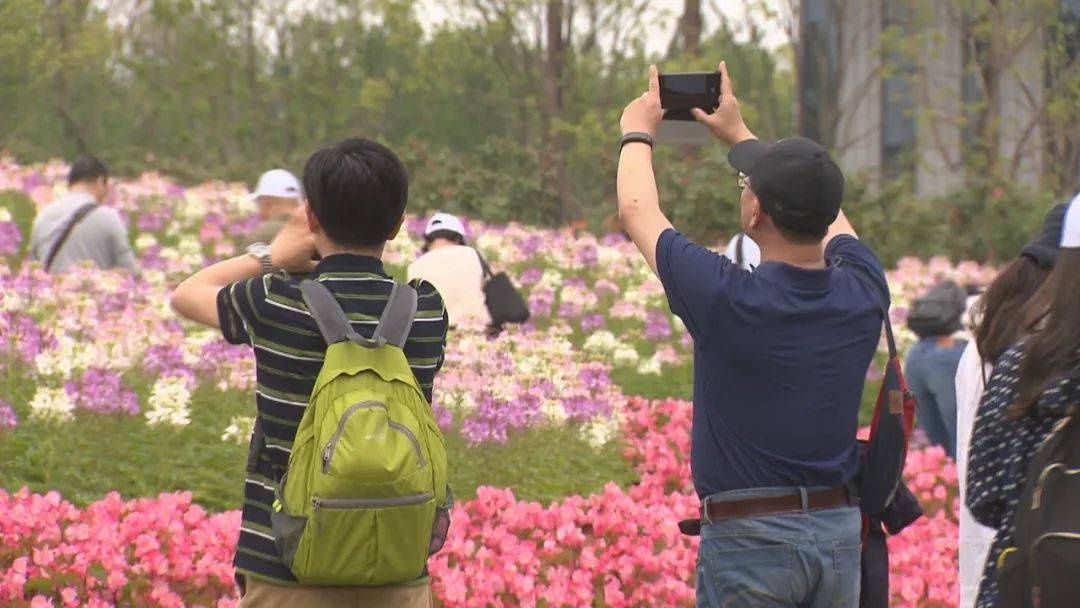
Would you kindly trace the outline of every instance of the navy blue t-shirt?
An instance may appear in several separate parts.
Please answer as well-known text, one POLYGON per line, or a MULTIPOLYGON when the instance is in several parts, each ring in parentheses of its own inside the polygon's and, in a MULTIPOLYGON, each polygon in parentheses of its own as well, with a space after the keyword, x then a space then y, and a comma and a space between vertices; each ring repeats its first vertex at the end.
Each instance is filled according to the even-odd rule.
POLYGON ((874 253, 856 238, 844 235, 833 238, 826 248, 827 269, 809 270, 778 262, 763 262, 753 273, 742 269, 724 256, 693 243, 671 228, 662 234, 657 245, 658 272, 673 312, 683 320, 695 343, 691 466, 696 489, 700 497, 723 491, 760 487, 835 486, 853 479, 859 465, 856 444, 857 420, 866 372, 875 352, 881 332, 881 305, 888 290, 883 270, 874 253), (878 285, 872 287, 850 267, 861 264, 878 285))

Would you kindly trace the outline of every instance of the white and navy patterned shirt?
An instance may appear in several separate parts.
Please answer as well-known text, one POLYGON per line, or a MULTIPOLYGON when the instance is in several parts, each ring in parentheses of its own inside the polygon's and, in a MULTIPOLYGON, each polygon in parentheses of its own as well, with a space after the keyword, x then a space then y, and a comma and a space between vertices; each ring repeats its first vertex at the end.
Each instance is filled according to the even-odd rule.
POLYGON ((1014 544, 1015 515, 1031 458, 1048 437, 1054 427, 1080 395, 1080 381, 1075 374, 1053 382, 1042 392, 1035 406, 1024 417, 1014 420, 1008 418, 1007 410, 1018 398, 1017 386, 1023 355, 1022 346, 1013 346, 998 359, 977 412, 970 446, 967 485, 967 504, 976 521, 998 531, 988 555, 975 608, 992 608, 997 605, 998 595, 996 564, 1003 550, 1014 544))

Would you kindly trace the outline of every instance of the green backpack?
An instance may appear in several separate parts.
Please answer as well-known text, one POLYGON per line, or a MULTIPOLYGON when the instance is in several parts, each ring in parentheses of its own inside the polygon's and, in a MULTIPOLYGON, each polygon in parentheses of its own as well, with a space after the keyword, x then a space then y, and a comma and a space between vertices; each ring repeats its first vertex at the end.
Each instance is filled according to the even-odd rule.
POLYGON ((377 586, 412 582, 424 575, 428 555, 441 547, 449 523, 448 510, 452 500, 447 483, 447 456, 444 438, 435 421, 431 407, 417 383, 402 349, 417 312, 417 292, 396 282, 371 340, 356 334, 333 294, 323 284, 307 279, 300 285, 304 300, 328 345, 325 359, 295 437, 285 476, 278 485, 271 516, 276 543, 283 559, 301 584, 327 586, 377 586))

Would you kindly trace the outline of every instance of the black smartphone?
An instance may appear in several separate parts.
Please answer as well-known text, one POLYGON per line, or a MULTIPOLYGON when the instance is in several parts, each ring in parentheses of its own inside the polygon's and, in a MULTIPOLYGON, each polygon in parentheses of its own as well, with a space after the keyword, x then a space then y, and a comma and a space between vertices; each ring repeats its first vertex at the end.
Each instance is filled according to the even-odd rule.
POLYGON ((716 110, 720 93, 721 77, 720 72, 687 72, 683 73, 668 73, 659 75, 661 107, 666 110, 664 120, 694 120, 689 109, 698 108, 710 113, 716 110))

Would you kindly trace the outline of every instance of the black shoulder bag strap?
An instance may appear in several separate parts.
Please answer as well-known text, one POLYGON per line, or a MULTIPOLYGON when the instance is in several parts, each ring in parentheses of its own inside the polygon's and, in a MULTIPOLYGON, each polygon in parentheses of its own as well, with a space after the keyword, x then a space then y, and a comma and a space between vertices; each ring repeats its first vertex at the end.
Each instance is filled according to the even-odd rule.
POLYGON ((74 228, 98 206, 97 203, 88 203, 76 210, 62 232, 60 236, 51 248, 44 262, 44 271, 49 272, 56 257, 68 239, 74 228))
POLYGON ((493 273, 489 265, 479 251, 480 250, 473 248, 476 253, 482 269, 485 283, 492 277, 493 277, 493 273))
POLYGON ((743 246, 744 238, 744 234, 740 233, 737 237, 735 246, 736 264, 741 267, 743 265, 744 257, 743 246))
MULTIPOLYGON (((890 361, 898 357, 898 353, 889 314, 888 305, 888 296, 876 287, 868 271, 864 267, 857 263, 852 263, 844 266, 854 272, 859 281, 869 288, 873 294, 874 291, 882 295, 879 300, 879 305, 885 333, 890 361)), ((836 266, 841 266, 845 260, 841 257, 836 257, 834 264, 836 266)))

